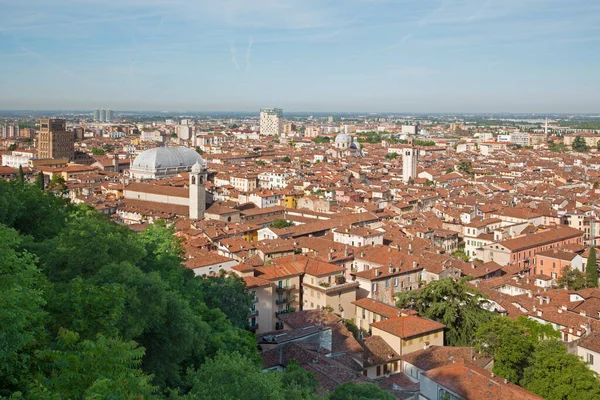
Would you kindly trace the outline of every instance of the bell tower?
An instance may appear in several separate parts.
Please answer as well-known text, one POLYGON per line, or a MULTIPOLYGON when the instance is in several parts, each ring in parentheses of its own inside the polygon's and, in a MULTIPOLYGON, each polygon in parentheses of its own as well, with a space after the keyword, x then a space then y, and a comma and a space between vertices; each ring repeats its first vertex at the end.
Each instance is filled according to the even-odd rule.
POLYGON ((189 217, 192 219, 203 219, 206 208, 206 198, 205 185, 207 177, 207 171, 205 166, 198 162, 192 166, 189 176, 189 217))
POLYGON ((418 150, 414 146, 413 138, 409 137, 408 141, 409 147, 403 149, 402 157, 403 163, 403 169, 402 173, 403 177, 403 181, 406 185, 411 179, 414 180, 417 175, 417 170, 418 150))

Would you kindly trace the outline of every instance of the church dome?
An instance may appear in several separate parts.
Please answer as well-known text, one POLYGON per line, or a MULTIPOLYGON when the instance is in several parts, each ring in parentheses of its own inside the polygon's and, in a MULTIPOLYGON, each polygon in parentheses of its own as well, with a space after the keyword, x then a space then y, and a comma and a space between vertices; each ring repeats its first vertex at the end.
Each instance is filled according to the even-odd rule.
POLYGON ((343 133, 339 133, 335 138, 335 143, 348 143, 348 144, 352 142, 352 138, 348 135, 343 133))
POLYGON ((143 151, 135 159, 132 166, 132 169, 146 169, 150 170, 163 169, 175 169, 188 168, 197 163, 204 164, 204 160, 202 158, 196 151, 186 147, 180 146, 175 147, 159 147, 143 151))

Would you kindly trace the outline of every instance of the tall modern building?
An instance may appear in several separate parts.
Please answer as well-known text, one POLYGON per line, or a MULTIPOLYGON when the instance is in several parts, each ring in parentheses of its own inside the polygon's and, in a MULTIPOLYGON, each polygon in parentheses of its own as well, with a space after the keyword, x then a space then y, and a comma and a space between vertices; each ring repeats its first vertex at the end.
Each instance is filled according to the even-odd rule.
POLYGON ((38 138, 38 158, 43 159, 51 159, 64 158, 73 159, 74 155, 74 133, 66 130, 66 120, 62 119, 42 119, 40 122, 40 128, 38 138))
POLYGON ((99 122, 105 122, 106 120, 106 111, 105 109, 101 109, 100 111, 100 115, 99 122))
POLYGON ((409 144, 409 148, 404 148, 402 156, 403 166, 402 174, 403 178, 403 181, 406 185, 410 181, 415 179, 417 176, 418 149, 414 148, 413 139, 412 137, 408 139, 409 144))
POLYGON ((94 122, 98 122, 100 117, 100 111, 99 109, 95 109, 94 111, 93 118, 94 122))
POLYGON ((263 108, 260 112, 260 135, 281 135, 283 131, 283 110, 278 108, 263 108))
POLYGON ((111 109, 107 109, 109 110, 106 110, 106 117, 105 122, 112 122, 113 118, 113 111, 111 109))

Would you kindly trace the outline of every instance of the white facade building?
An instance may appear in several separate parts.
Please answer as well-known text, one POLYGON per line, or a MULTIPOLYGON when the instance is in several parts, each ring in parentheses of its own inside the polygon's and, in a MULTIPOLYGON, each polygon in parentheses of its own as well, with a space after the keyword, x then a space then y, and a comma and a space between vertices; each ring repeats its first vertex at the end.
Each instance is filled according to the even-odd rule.
POLYGON ((12 151, 12 154, 2 154, 2 165, 7 166, 14 168, 19 168, 19 166, 25 167, 30 165, 30 160, 37 158, 37 152, 31 151, 12 151))
POLYGON ((282 109, 276 108, 263 108, 260 112, 260 134, 272 136, 277 135, 281 135, 283 131, 283 113, 282 109))

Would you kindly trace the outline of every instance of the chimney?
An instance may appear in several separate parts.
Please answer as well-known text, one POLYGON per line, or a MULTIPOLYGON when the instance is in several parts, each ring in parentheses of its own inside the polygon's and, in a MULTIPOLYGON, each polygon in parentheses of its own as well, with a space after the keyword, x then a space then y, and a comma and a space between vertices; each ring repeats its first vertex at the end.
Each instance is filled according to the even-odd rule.
POLYGON ((393 267, 391 263, 390 263, 388 267, 389 267, 389 273, 391 274, 395 272, 395 268, 393 267))
POLYGON ((347 257, 348 255, 348 246, 346 243, 344 251, 344 256, 347 257))
POLYGON ((538 317, 542 317, 542 310, 537 310, 537 315, 538 317))
POLYGON ((391 252, 391 247, 388 247, 388 253, 391 252))
POLYGON ((412 243, 409 243, 408 246, 408 254, 411 255, 412 255, 412 243))
POLYGON ((476 268, 474 262, 471 262, 471 268, 474 269, 476 268))
POLYGON ((331 261, 332 261, 333 257, 331 252, 329 252, 328 255, 328 260, 331 261))
POLYGON ((375 271, 375 275, 377 278, 380 274, 381 273, 379 269, 376 269, 375 271))
POLYGON ((418 261, 413 261, 413 269, 416 269, 418 265, 417 262, 418 261))
POLYGON ((580 315, 585 317, 586 315, 586 311, 582 310, 580 313, 580 315))
POLYGON ((360 253, 360 257, 363 258, 364 257, 364 253, 362 250, 360 253))
POLYGON ((556 311, 559 313, 562 313, 563 310, 560 308, 556 311))

